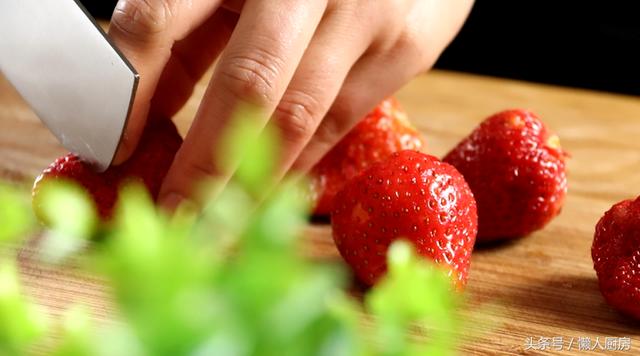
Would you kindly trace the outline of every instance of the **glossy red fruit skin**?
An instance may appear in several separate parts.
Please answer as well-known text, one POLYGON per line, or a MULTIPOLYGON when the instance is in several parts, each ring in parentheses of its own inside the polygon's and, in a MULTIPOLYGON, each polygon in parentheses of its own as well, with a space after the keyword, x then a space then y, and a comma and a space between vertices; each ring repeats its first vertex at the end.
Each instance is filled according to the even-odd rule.
MULTIPOLYGON (((51 179, 67 179, 78 183, 88 191, 94 200, 100 217, 107 221, 111 216, 116 203, 119 189, 124 182, 129 180, 142 182, 154 200, 157 198, 163 180, 181 143, 182 139, 173 123, 167 119, 155 119, 149 121, 135 151, 127 161, 118 166, 112 166, 102 173, 95 172, 91 166, 82 161, 75 155, 71 153, 57 159, 36 178, 33 189, 34 203, 35 204, 38 191, 42 183, 51 179)), ((33 207, 37 210, 37 206, 33 207)))
POLYGON ((542 228, 561 212, 567 190, 567 182, 565 162, 567 155, 560 147, 558 139, 533 112, 521 110, 508 110, 495 114, 487 119, 466 138, 444 157, 444 161, 454 166, 462 173, 472 190, 478 205, 479 225, 478 242, 522 237, 542 228))
POLYGON ((310 174, 312 199, 315 203, 314 216, 328 216, 331 211, 333 199, 336 193, 351 179, 374 163, 386 158, 394 152, 405 150, 419 150, 425 145, 419 132, 412 127, 407 118, 406 113, 395 98, 387 98, 368 114, 329 152, 314 166, 310 174))
POLYGON ((405 238, 414 244, 419 254, 434 261, 448 272, 456 289, 462 289, 466 284, 471 256, 477 231, 477 219, 476 204, 471 191, 461 174, 453 167, 433 157, 419 152, 407 150, 392 154, 388 159, 374 165, 348 183, 336 196, 331 217, 333 237, 339 251, 360 281, 368 285, 374 284, 386 271, 386 253, 390 243, 399 238, 405 238))
POLYGON ((620 311, 635 318, 640 320, 640 197, 634 200, 628 200, 618 203, 605 213, 596 226, 592 248, 592 257, 601 292, 604 297, 609 304, 620 311))

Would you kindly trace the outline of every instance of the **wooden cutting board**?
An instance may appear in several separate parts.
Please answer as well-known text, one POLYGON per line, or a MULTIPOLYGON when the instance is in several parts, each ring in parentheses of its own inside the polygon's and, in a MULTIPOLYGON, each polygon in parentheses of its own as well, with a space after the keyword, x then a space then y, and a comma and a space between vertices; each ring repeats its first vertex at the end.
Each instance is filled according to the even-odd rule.
MULTIPOLYGON (((640 354, 640 323, 625 318, 608 307, 599 293, 590 255, 590 249, 595 223, 614 202, 640 194, 640 101, 636 98, 447 72, 435 71, 415 79, 397 94, 415 124, 426 136, 428 152, 440 157, 486 116, 502 109, 518 107, 533 109, 560 135, 563 145, 572 155, 569 165, 569 192, 563 214, 545 229, 525 239, 474 251, 467 298, 469 305, 465 314, 472 315, 478 309, 486 323, 476 323, 470 328, 482 331, 478 336, 463 343, 462 354, 582 354, 588 343, 597 352, 605 352, 607 339, 621 344, 630 343, 629 355, 640 354)), ((0 78, 0 178, 27 182, 54 159, 65 152, 4 79, 0 78)), ((111 311, 103 287, 96 281, 68 270, 51 270, 30 262, 31 249, 25 248, 21 255, 21 269, 27 293, 55 316, 73 302, 81 302, 91 307, 97 319, 106 319, 111 311)), ((316 225, 308 227, 309 252, 317 258, 340 259, 331 241, 329 226, 316 225)), ((181 132, 185 133, 205 86, 201 82, 190 103, 175 117, 181 132)), ((612 355, 626 353, 609 351, 612 355)))

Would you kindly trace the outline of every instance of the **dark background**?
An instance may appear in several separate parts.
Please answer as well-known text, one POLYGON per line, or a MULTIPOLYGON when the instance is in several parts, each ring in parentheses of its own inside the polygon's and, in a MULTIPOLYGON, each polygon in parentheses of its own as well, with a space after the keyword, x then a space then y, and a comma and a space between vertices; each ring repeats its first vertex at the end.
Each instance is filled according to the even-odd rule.
MULTIPOLYGON (((640 96, 640 0, 617 1, 527 0, 476 0, 473 10, 459 35, 444 53, 435 66, 439 68, 576 87, 631 94, 640 96)), ((88 9, 97 17, 110 18, 116 0, 83 0, 88 9)))

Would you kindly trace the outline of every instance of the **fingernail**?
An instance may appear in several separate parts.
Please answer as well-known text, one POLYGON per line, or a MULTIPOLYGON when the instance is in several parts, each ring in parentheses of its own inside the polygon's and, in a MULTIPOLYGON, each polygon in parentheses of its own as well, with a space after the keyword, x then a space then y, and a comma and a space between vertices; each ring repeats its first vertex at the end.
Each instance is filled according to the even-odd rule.
POLYGON ((176 210, 176 209, 184 199, 184 197, 178 193, 172 192, 166 195, 160 199, 160 205, 165 209, 170 212, 172 212, 176 210))

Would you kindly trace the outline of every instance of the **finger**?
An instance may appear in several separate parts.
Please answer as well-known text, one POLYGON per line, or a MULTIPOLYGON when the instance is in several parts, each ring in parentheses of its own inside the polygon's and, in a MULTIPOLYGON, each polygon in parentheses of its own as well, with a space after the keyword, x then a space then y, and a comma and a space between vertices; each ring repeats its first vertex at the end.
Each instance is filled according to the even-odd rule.
POLYGON ((173 44, 186 36, 210 17, 218 6, 220 1, 194 0, 188 7, 178 0, 160 0, 156 1, 140 0, 120 0, 113 14, 109 30, 109 35, 114 43, 130 62, 140 75, 138 86, 123 138, 114 159, 114 163, 121 163, 130 155, 137 143, 149 110, 150 103, 163 70, 170 57, 173 44))
POLYGON ((255 105, 263 110, 265 123, 275 108, 290 81, 299 62, 324 12, 326 3, 318 1, 292 0, 272 2, 257 0, 247 0, 231 38, 220 59, 194 121, 181 148, 178 152, 164 182, 159 199, 169 208, 179 200, 191 193, 192 183, 221 170, 213 162, 213 150, 225 128, 235 108, 243 104, 255 105))
POLYGON ((241 12, 244 5, 245 0, 226 0, 221 6, 228 10, 239 14, 241 12))
POLYGON ((334 146, 371 110, 380 102, 392 94, 419 72, 416 66, 412 66, 405 60, 400 62, 395 58, 379 58, 377 56, 364 58, 356 64, 350 73, 333 105, 313 136, 293 164, 292 170, 299 173, 307 172, 334 146))
POLYGON ((184 39, 176 42, 173 46, 171 56, 164 69, 152 99, 150 109, 154 113, 149 117, 158 117, 171 118, 180 110, 191 96, 196 85, 222 51, 231 35, 238 18, 237 14, 220 9, 184 39))
POLYGON ((367 28, 368 24, 363 21, 354 21, 355 17, 362 14, 340 12, 332 15, 328 15, 323 19, 292 80, 279 103, 273 118, 270 123, 279 130, 281 141, 281 158, 275 175, 280 176, 288 169, 312 136, 323 118, 331 106, 352 66, 357 62, 373 39, 373 35, 367 28))
POLYGON ((472 0, 463 1, 415 1, 407 13, 406 27, 395 36, 385 37, 369 49, 371 53, 360 60, 353 68, 331 109, 318 128, 316 133, 303 150, 293 165, 293 171, 307 172, 374 107, 381 101, 392 94, 414 77, 430 68, 443 50, 459 30, 473 2, 472 0))

